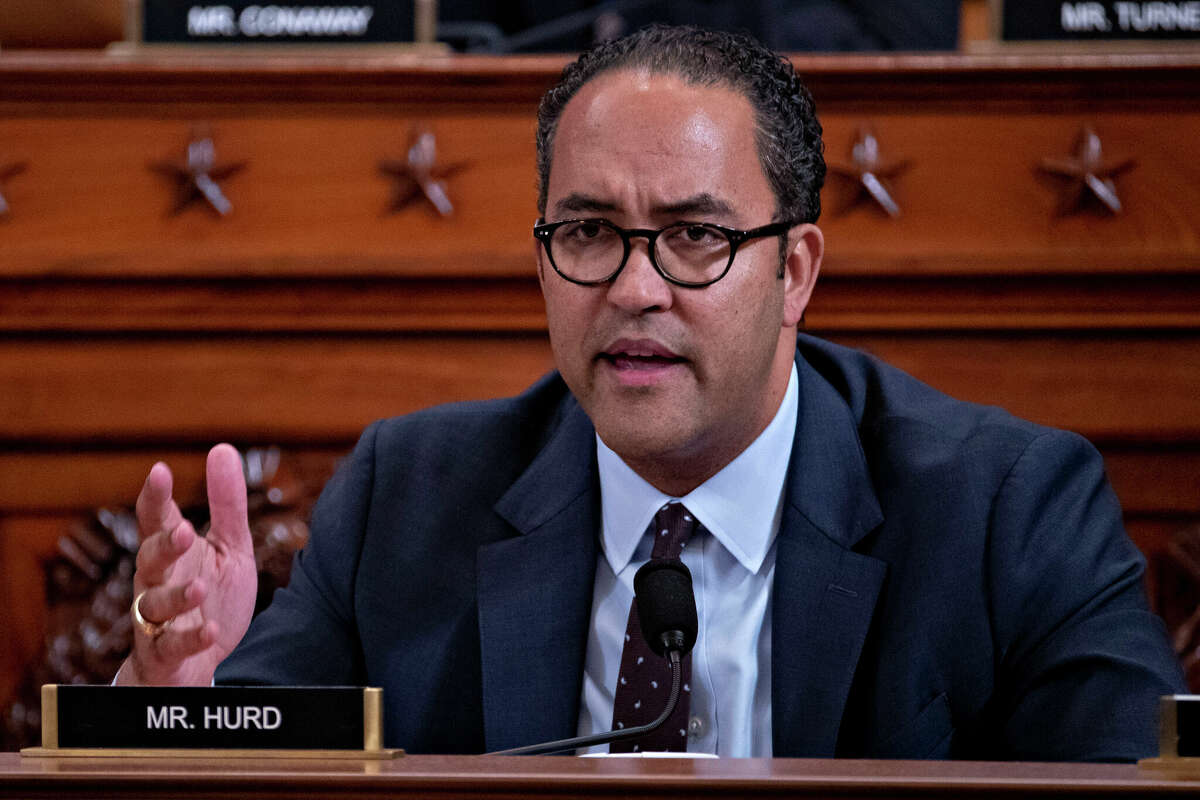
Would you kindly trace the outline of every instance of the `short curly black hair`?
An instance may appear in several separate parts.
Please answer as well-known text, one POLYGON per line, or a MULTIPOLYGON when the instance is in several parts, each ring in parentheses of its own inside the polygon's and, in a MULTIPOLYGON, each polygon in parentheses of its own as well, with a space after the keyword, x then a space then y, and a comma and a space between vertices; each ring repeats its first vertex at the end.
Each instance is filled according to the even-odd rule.
POLYGON ((789 62, 748 35, 702 29, 691 26, 669 26, 655 24, 620 39, 598 44, 564 69, 558 84, 544 94, 538 110, 537 151, 539 214, 545 214, 554 135, 563 109, 584 84, 603 72, 624 69, 675 75, 692 84, 707 87, 727 87, 743 94, 754 108, 757 126, 756 137, 759 161, 777 200, 777 214, 782 221, 816 222, 820 214, 820 192, 826 173, 820 127, 811 95, 789 62))

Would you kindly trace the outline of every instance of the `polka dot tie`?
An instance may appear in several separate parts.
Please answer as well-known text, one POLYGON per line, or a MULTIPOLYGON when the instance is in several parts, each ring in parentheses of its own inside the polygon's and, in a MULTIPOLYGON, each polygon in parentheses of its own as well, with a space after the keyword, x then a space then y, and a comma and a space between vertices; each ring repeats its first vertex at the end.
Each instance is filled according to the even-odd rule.
MULTIPOLYGON (((657 718, 665 708, 669 699, 671 686, 671 669, 668 660, 653 653, 641 634, 635 598, 630 610, 614 700, 613 729, 628 728, 646 724, 657 718)), ((662 727, 642 737, 610 744, 610 752, 671 751, 686 751, 690 693, 691 654, 682 660, 682 687, 679 701, 672 715, 662 727)), ((681 503, 673 502, 661 507, 648 530, 655 537, 651 558, 678 559, 683 548, 697 527, 697 521, 681 503)))

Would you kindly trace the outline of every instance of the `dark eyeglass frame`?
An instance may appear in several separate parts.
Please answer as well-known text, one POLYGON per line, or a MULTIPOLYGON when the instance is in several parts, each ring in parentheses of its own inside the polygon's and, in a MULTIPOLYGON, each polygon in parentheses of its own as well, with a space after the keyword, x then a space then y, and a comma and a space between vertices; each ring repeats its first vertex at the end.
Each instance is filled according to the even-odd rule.
POLYGON ((613 281, 626 266, 631 250, 631 238, 645 238, 648 242, 648 253, 652 266, 663 279, 672 284, 689 288, 702 288, 721 280, 729 271, 741 244, 753 239, 780 235, 801 223, 789 221, 776 222, 746 230, 740 230, 712 223, 689 222, 683 219, 658 229, 633 228, 628 230, 604 218, 563 219, 549 224, 540 220, 533 228, 534 237, 540 241, 555 272, 564 279, 577 285, 590 286, 600 285, 613 281), (566 274, 556 265, 550 243, 554 232, 564 225, 581 223, 596 224, 612 230, 622 239, 624 251, 620 263, 608 276, 594 280, 580 280, 566 274), (672 276, 661 267, 655 255, 657 238, 665 231, 680 226, 699 227, 718 232, 726 237, 730 245, 729 257, 724 269, 713 279, 702 281, 687 281, 672 276))

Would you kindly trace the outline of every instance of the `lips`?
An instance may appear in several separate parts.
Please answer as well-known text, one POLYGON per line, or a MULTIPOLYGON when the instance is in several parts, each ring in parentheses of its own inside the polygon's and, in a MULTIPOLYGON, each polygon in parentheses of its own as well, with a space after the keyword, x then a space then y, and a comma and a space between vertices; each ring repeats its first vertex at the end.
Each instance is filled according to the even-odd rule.
POLYGON ((685 363, 687 360, 659 342, 643 339, 621 339, 608 346, 598 355, 599 359, 607 362, 620 371, 653 371, 665 369, 675 365, 685 363))

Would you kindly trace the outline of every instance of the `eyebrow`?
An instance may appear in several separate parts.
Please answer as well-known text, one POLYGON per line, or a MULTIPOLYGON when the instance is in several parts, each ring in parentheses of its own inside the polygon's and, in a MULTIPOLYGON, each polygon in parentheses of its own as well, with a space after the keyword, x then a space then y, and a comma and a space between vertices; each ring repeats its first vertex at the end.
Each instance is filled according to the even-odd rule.
MULTIPOLYGON (((705 191, 679 201, 653 206, 652 213, 656 216, 685 217, 691 215, 706 215, 729 216, 733 213, 732 207, 726 202, 705 191)), ((617 204, 580 193, 571 193, 555 204, 555 211, 561 214, 568 212, 577 213, 607 213, 620 210, 617 204)))
POLYGON ((600 200, 596 198, 576 192, 568 195, 555 204, 555 209, 560 215, 566 212, 583 213, 606 213, 618 210, 617 204, 600 200))
POLYGON ((656 206, 653 210, 656 215, 667 216, 686 216, 695 214, 723 216, 729 216, 733 214, 733 209, 728 203, 706 192, 689 197, 677 202, 656 206))

